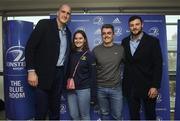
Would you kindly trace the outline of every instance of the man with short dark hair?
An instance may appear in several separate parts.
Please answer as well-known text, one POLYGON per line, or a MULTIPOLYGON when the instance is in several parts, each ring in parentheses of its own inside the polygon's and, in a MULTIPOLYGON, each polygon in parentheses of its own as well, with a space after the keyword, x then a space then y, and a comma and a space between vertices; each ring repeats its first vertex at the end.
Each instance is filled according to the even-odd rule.
POLYGON ((65 84, 65 79, 69 56, 71 44, 71 34, 66 24, 69 20, 71 15, 71 8, 68 4, 64 4, 60 6, 55 19, 44 19, 39 21, 32 33, 27 43, 25 54, 26 59, 26 63, 28 71, 28 83, 33 87, 35 87, 35 119, 40 120, 45 120, 47 112, 49 115, 49 120, 60 120, 60 101, 62 90, 65 84))
POLYGON ((97 70, 97 74, 96 78, 97 82, 97 93, 98 101, 100 109, 101 117, 102 120, 109 120, 109 115, 111 115, 114 120, 121 120, 122 118, 122 113, 121 115, 122 107, 122 90, 120 72, 120 67, 123 57, 123 55, 124 51, 122 46, 117 44, 113 43, 114 35, 114 27, 110 24, 106 24, 102 26, 101 30, 101 34, 103 42, 102 44, 95 47, 93 51, 96 59, 97 70))
POLYGON ((149 35, 144 32, 143 31, 143 22, 140 16, 131 16, 129 19, 129 27, 131 34, 127 37, 122 40, 122 44, 124 48, 125 54, 125 61, 123 79, 123 93, 127 100, 130 114, 130 118, 133 120, 140 120, 140 113, 141 101, 143 102, 145 111, 145 116, 147 120, 155 120, 156 118, 156 114, 155 110, 156 104, 156 99, 158 95, 158 91, 160 87, 162 74, 162 55, 160 46, 159 41, 158 39, 149 35))

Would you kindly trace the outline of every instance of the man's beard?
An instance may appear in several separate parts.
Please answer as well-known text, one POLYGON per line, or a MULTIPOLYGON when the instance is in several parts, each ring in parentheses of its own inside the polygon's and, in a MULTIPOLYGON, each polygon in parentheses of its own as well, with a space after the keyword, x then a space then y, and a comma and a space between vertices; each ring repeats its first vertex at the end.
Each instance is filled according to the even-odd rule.
POLYGON ((142 28, 139 32, 138 30, 138 33, 134 33, 132 32, 130 33, 134 36, 137 36, 141 34, 142 30, 142 28))

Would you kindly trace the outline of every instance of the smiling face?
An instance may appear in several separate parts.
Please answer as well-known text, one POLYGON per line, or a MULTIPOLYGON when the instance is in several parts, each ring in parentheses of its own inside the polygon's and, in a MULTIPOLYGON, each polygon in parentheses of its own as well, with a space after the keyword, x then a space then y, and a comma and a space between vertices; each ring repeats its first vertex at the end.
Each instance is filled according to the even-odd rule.
POLYGON ((106 46, 111 45, 113 42, 113 38, 114 34, 112 28, 103 28, 102 30, 102 34, 103 44, 106 46))
POLYGON ((80 33, 76 33, 75 37, 74 38, 74 43, 75 47, 79 50, 83 50, 82 49, 84 46, 86 41, 82 34, 80 33))
POLYGON ((137 36, 142 32, 143 24, 140 20, 141 19, 135 19, 129 22, 129 27, 132 35, 136 37, 137 36))
POLYGON ((57 19, 59 26, 62 26, 68 22, 70 18, 71 14, 71 7, 69 5, 65 4, 63 5, 59 8, 59 9, 57 13, 57 19))

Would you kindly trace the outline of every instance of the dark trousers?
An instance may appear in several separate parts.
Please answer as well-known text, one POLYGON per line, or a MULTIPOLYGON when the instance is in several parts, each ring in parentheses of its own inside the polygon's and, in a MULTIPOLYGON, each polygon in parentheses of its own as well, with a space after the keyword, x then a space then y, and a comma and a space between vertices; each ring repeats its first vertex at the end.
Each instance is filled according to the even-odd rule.
POLYGON ((142 106, 144 106, 145 114, 146 121, 147 120, 156 120, 156 110, 155 112, 156 104, 156 98, 152 99, 151 99, 147 97, 148 98, 143 98, 132 96, 130 97, 127 98, 127 99, 129 110, 129 112, 131 120, 140 120, 140 115, 141 103, 142 100, 143 104, 142 106))
POLYGON ((36 102, 35 111, 36 111, 35 115, 35 119, 38 120, 45 120, 48 113, 50 121, 51 120, 59 120, 60 118, 60 101, 63 87, 64 77, 64 71, 63 67, 59 67, 61 68, 56 68, 56 75, 53 82, 52 87, 50 90, 44 90, 37 88, 35 94, 35 104, 36 102))

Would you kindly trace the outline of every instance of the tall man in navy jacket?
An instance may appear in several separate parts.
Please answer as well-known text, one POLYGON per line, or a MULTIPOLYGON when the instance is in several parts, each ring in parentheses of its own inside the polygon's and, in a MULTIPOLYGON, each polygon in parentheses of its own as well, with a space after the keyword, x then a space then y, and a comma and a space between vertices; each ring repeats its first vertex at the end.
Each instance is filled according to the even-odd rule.
POLYGON ((157 38, 150 36, 144 32, 143 31, 143 24, 142 19, 138 16, 131 16, 129 19, 129 27, 131 34, 131 35, 123 39, 122 44, 124 48, 125 52, 125 64, 124 68, 123 85, 123 93, 126 98, 127 98, 130 114, 131 119, 134 120, 139 120, 140 118, 140 114, 141 100, 144 104, 145 114, 146 119, 151 120, 155 120, 156 118, 156 114, 155 110, 156 104, 156 100, 158 93, 158 89, 160 88, 160 84, 162 75, 162 56, 159 41, 157 38))
POLYGON ((65 78, 70 50, 71 38, 71 34, 66 24, 69 20, 71 15, 71 8, 68 4, 64 4, 59 7, 59 9, 57 13, 57 18, 53 19, 48 19, 40 20, 33 31, 27 43, 26 49, 25 52, 26 61, 28 72, 28 83, 32 86, 36 88, 35 95, 35 119, 40 119, 42 120, 46 118, 46 114, 49 113, 49 119, 52 120, 56 120, 60 119, 59 114, 60 116, 60 99, 62 91, 63 86, 65 81, 65 78))

